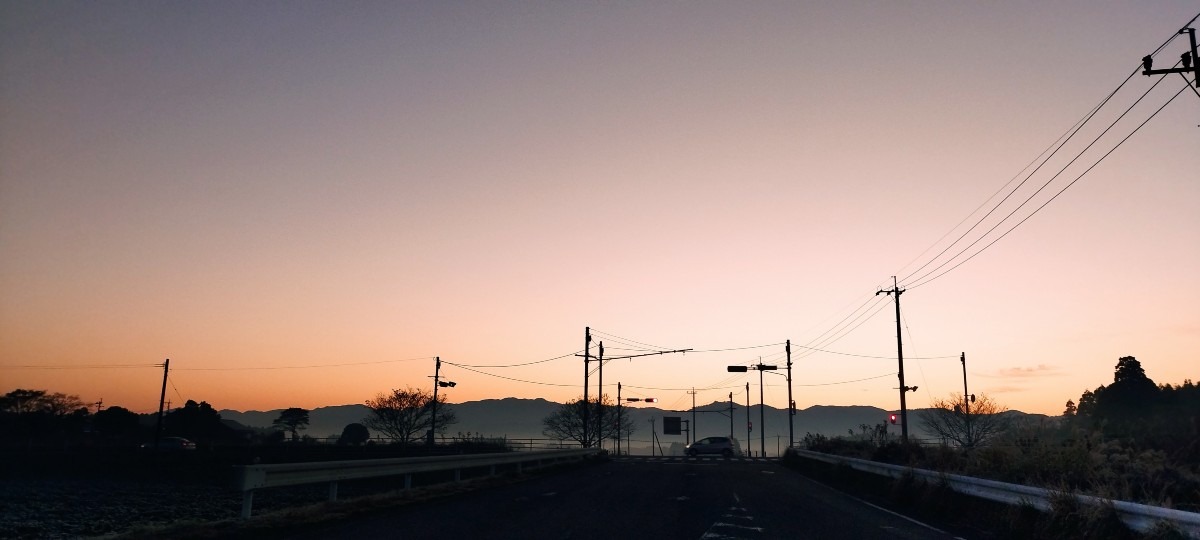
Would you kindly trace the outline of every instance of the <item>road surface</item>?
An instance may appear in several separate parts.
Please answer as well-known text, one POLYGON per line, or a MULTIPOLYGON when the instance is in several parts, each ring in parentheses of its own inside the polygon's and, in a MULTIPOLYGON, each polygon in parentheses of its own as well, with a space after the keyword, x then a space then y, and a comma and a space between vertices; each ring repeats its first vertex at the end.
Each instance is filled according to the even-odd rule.
POLYGON ((345 522, 319 525, 293 539, 334 538, 553 539, 707 539, 951 539, 955 536, 865 503, 809 479, 780 465, 777 460, 757 458, 664 458, 628 457, 452 498, 398 508, 345 522))

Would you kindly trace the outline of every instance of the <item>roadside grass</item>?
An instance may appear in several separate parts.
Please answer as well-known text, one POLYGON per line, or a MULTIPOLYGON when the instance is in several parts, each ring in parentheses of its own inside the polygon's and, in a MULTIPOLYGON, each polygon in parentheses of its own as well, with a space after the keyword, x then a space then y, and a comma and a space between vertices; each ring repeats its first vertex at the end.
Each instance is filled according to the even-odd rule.
POLYGON ((1047 513, 1027 504, 1012 506, 973 497, 955 492, 943 482, 924 482, 909 474, 895 479, 859 471, 843 464, 829 464, 790 455, 783 458, 784 465, 808 477, 880 506, 894 510, 969 538, 1005 540, 1064 539, 1129 540, 1188 540, 1189 536, 1162 522, 1151 531, 1141 534, 1131 530, 1120 520, 1112 504, 1094 506, 1081 503, 1068 492, 1060 492, 1051 500, 1051 508, 1047 513))

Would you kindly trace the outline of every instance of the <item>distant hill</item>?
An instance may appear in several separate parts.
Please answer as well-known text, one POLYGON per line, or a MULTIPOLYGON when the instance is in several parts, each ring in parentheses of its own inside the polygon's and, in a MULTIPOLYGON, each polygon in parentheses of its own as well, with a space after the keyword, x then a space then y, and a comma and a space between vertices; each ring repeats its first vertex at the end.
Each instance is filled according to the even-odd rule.
MULTIPOLYGON (((491 437, 505 436, 511 439, 542 438, 542 420, 562 405, 543 399, 502 398, 451 404, 459 421, 448 428, 447 435, 476 434, 491 437)), ((798 411, 793 419, 795 439, 799 442, 808 432, 830 436, 846 435, 850 429, 858 433, 860 424, 875 425, 885 421, 892 411, 868 406, 831 406, 819 405, 798 411)), ((304 433, 314 437, 339 436, 346 424, 359 423, 370 413, 365 405, 342 405, 316 408, 310 411, 310 425, 304 433)), ((622 414, 629 414, 637 430, 634 435, 635 442, 650 439, 650 420, 654 419, 654 428, 664 445, 684 441, 684 436, 663 435, 662 430, 662 416, 678 416, 691 422, 692 414, 688 411, 667 411, 652 407, 622 407, 622 414)), ((703 437, 730 433, 731 422, 727 414, 728 402, 715 402, 697 407, 695 436, 703 437)), ((220 410, 221 418, 253 428, 269 428, 282 409, 267 411, 248 411, 220 410)), ((786 443, 788 434, 787 411, 767 406, 765 412, 767 446, 774 449, 778 436, 786 443)), ((732 425, 733 435, 745 445, 747 416, 744 404, 735 404, 732 425)), ((761 446, 761 427, 759 405, 752 405, 749 419, 753 424, 751 439, 761 446)), ((909 410, 910 436, 921 438, 929 437, 919 429, 922 409, 909 410)), ((1021 417, 1047 418, 1043 415, 1031 415, 1018 411, 1008 411, 1010 415, 1021 417)), ((899 426, 888 426, 898 434, 899 426)))

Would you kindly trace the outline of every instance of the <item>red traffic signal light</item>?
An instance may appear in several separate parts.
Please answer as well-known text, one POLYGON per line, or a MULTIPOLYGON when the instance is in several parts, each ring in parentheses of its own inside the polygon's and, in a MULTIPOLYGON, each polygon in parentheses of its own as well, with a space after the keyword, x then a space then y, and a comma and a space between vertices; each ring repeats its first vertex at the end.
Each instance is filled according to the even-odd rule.
POLYGON ((897 415, 895 414, 891 414, 889 418, 889 419, 892 424, 896 424, 897 422, 897 415))
POLYGON ((653 403, 658 402, 658 399, 656 398, 646 398, 643 400, 644 402, 653 403))

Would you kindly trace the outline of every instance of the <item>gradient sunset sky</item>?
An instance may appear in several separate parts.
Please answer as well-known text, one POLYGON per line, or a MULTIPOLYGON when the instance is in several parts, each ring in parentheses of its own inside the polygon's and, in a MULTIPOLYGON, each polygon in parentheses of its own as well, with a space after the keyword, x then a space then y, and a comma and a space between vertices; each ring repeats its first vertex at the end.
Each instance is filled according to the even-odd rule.
MULTIPOLYGON (((241 410, 355 404, 391 388, 431 385, 435 356, 441 356, 451 402, 512 396, 563 401, 582 395, 584 327, 591 326, 610 357, 651 349, 695 349, 690 353, 613 361, 604 368, 606 393, 660 398, 662 407, 689 408, 693 386, 699 403, 758 396, 758 373, 727 374, 727 365, 784 364, 782 342, 792 340, 796 406, 863 404, 898 409, 893 297, 874 294, 899 277, 910 407, 963 391, 959 352, 966 352, 970 392, 988 394, 1009 408, 1054 415, 1086 389, 1111 382, 1118 357, 1135 355, 1155 382, 1177 384, 1200 375, 1200 102, 1180 77, 1127 76, 1200 11, 1196 0, 1015 2, 7 2, 0 5, 0 390, 45 389, 146 413, 157 408, 164 358, 172 359, 167 398, 241 410), (1037 158, 1120 85, 1121 90, 1040 169, 1037 158), (1077 178, 1070 188, 978 256, 955 268, 1077 178), (1178 96, 1089 173, 1081 174, 1179 92, 1178 96), (1147 97, 1090 149, 1084 148, 1148 89, 1147 97), (967 230, 1012 191, 1012 195, 974 230, 967 230)), ((766 403, 786 407, 785 378, 767 375, 766 403)), ((1170 67, 1186 48, 1180 35, 1156 56, 1156 67, 1170 67)))

